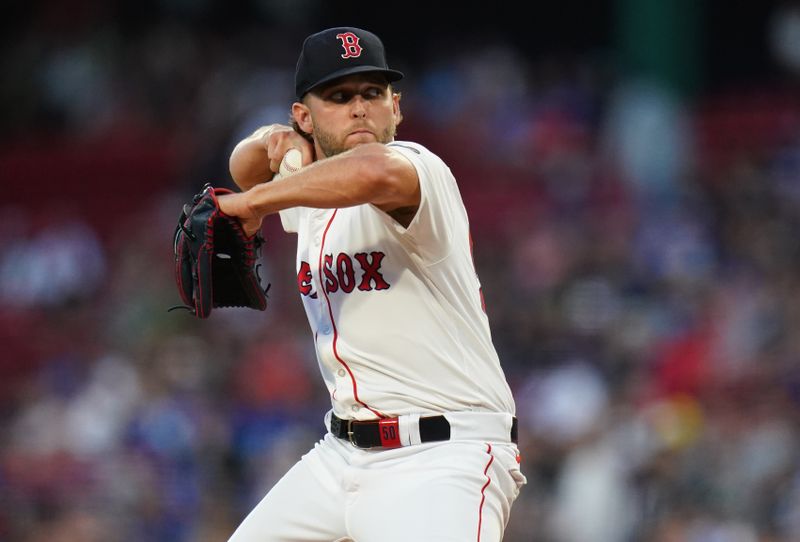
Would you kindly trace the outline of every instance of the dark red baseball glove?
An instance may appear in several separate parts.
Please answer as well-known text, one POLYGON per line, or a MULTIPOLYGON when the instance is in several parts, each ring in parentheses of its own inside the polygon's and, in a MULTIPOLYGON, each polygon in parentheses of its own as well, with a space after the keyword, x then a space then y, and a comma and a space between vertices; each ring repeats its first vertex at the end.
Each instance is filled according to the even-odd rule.
POLYGON ((264 241, 259 232, 251 236, 246 235, 238 220, 220 211, 216 195, 228 194, 232 191, 206 184, 202 192, 194 196, 191 203, 184 205, 174 237, 175 277, 180 295, 189 310, 199 318, 207 318, 214 307, 246 307, 264 311, 267 305, 266 289, 262 288, 259 273, 259 251, 264 241))

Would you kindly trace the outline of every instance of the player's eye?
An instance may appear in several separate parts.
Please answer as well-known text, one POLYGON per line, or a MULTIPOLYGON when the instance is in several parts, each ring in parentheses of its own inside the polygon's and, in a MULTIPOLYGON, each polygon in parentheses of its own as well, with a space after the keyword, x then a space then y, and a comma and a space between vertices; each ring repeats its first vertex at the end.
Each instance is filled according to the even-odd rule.
POLYGON ((383 96, 383 89, 379 87, 370 87, 362 93, 365 99, 372 99, 379 98, 383 96))
POLYGON ((351 101, 356 95, 360 95, 366 100, 372 100, 380 98, 384 95, 384 89, 379 86, 370 86, 362 90, 336 90, 324 95, 324 100, 337 104, 345 104, 351 101))
POLYGON ((329 101, 339 104, 347 103, 351 99, 352 95, 351 93, 343 91, 335 91, 327 96, 326 99, 329 101))

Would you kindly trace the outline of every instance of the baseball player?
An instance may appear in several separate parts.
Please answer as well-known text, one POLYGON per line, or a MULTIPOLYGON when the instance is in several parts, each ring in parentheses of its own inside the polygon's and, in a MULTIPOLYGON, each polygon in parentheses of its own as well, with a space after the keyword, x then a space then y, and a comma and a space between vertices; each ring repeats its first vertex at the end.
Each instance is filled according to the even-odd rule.
POLYGON ((273 125, 260 129, 236 146, 230 160, 231 175, 243 192, 220 197, 221 210, 239 218, 249 232, 258 230, 264 217, 278 212, 285 230, 297 234, 297 283, 311 329, 321 372, 330 394, 333 409, 325 415, 327 434, 268 493, 231 536, 231 542, 319 542, 500 541, 512 506, 525 479, 519 469, 514 402, 494 348, 472 257, 468 219, 454 176, 440 158, 419 144, 395 140, 395 130, 401 119, 400 98, 391 85, 404 75, 388 67, 381 39, 366 30, 344 27, 324 30, 305 39, 296 69, 296 100, 291 109, 293 126, 273 125), (304 166, 296 174, 272 180, 289 148, 301 150, 304 166))

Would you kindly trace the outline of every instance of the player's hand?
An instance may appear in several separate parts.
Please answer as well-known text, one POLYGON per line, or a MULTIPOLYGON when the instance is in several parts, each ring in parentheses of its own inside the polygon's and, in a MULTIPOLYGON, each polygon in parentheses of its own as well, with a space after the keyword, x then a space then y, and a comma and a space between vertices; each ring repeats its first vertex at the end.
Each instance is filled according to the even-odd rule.
POLYGON ((234 193, 232 194, 222 195, 217 197, 218 204, 221 211, 227 215, 238 218, 245 232, 249 237, 261 230, 263 217, 258 215, 249 205, 247 193, 234 193))
POLYGON ((315 153, 313 145, 302 136, 289 126, 281 125, 274 125, 262 137, 262 142, 267 152, 269 159, 269 168, 274 174, 279 171, 280 164, 286 152, 291 148, 295 148, 301 151, 302 157, 302 165, 305 166, 311 163, 315 160, 315 153))

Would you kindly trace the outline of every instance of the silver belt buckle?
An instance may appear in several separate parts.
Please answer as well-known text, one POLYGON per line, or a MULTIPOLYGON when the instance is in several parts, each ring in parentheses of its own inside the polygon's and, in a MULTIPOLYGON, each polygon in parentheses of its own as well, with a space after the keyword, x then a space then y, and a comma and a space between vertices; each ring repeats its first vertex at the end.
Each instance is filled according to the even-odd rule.
POLYGON ((353 446, 358 448, 358 445, 354 442, 353 437, 352 425, 353 421, 352 419, 348 419, 347 421, 346 419, 347 425, 347 436, 349 441, 353 446))

